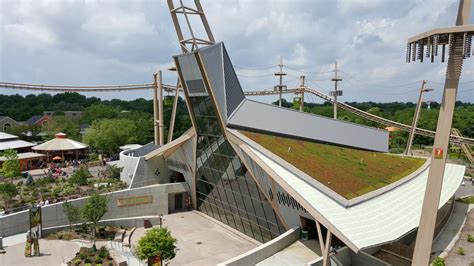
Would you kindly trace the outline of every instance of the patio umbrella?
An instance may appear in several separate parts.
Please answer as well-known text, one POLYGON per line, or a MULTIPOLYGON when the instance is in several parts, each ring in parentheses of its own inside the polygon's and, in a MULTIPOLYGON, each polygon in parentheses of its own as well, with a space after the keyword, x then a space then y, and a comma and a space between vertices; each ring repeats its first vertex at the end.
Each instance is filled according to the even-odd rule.
POLYGON ((53 161, 58 160, 62 160, 62 157, 58 156, 54 156, 56 157, 53 157, 52 161, 53 159, 53 161))

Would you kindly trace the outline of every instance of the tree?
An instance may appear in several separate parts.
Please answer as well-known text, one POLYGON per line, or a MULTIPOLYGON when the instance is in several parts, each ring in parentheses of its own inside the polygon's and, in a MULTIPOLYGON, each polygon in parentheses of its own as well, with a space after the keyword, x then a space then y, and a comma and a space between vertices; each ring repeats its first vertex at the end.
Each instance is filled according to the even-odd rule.
POLYGON ((83 138, 84 142, 91 146, 92 148, 106 152, 112 154, 119 151, 119 147, 123 145, 132 143, 136 143, 138 139, 136 127, 134 121, 127 119, 103 119, 94 122, 91 127, 87 129, 83 138))
POLYGON ((47 138, 49 139, 54 138, 57 133, 61 132, 67 134, 68 138, 76 140, 80 140, 81 136, 79 123, 75 120, 69 119, 63 116, 54 116, 54 117, 51 122, 47 124, 46 130, 47 138))
POLYGON ((63 210, 63 211, 66 215, 68 219, 70 227, 71 232, 73 228, 73 224, 80 222, 81 218, 80 208, 79 208, 75 206, 71 203, 67 201, 62 204, 63 210))
POLYGON ((154 228, 146 232, 146 234, 139 240, 135 250, 136 255, 142 260, 148 259, 149 260, 155 257, 159 257, 161 262, 163 261, 170 260, 174 258, 176 254, 176 245, 177 240, 171 236, 171 234, 167 228, 163 227, 164 228, 154 228))
POLYGON ((17 196, 18 195, 18 191, 15 185, 14 185, 10 183, 3 183, 5 184, 0 184, 0 194, 4 202, 6 210, 7 209, 8 209, 13 198, 17 196))
POLYGON ((20 162, 18 158, 17 151, 15 150, 10 149, 5 151, 4 150, 3 156, 7 159, 3 162, 2 166, 1 171, 4 176, 10 178, 11 183, 13 182, 13 178, 19 176, 21 173, 21 169, 20 162))
POLYGON ((88 179, 92 177, 92 174, 91 174, 86 166, 82 166, 77 169, 68 180, 69 183, 77 185, 87 185, 88 181, 88 179))
POLYGON ((120 175, 123 169, 123 167, 119 167, 115 165, 109 165, 106 169, 105 173, 107 178, 115 179, 120 180, 120 175))
POLYGON ((84 109, 82 120, 87 123, 92 124, 94 121, 102 119, 110 119, 115 118, 119 114, 119 110, 115 107, 98 103, 99 104, 94 104, 84 109))
POLYGON ((92 230, 93 248, 95 248, 95 243, 96 229, 97 225, 100 220, 107 212, 107 201, 106 197, 97 193, 93 193, 86 201, 85 205, 81 209, 81 217, 88 222, 92 223, 92 230))

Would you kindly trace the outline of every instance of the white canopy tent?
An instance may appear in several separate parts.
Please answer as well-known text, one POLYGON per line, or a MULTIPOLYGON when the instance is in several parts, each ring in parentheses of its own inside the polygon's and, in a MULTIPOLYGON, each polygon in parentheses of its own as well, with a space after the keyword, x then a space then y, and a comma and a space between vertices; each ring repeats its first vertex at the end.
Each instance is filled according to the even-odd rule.
POLYGON ((68 139, 66 134, 62 133, 55 134, 55 138, 43 143, 36 146, 32 147, 33 150, 46 152, 48 156, 48 161, 50 153, 60 152, 62 156, 62 160, 64 161, 64 155, 65 151, 76 151, 76 159, 78 156, 78 151, 83 150, 88 148, 88 145, 82 143, 74 140, 68 139))

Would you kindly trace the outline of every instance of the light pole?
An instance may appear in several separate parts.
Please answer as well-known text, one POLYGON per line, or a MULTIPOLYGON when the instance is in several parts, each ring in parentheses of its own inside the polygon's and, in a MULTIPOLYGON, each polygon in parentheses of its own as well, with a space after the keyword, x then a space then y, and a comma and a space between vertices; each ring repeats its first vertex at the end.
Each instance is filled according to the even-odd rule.
POLYGON ((422 62, 426 46, 426 57, 430 57, 433 63, 434 57, 438 55, 438 46, 441 45, 441 59, 444 63, 445 51, 448 44, 448 60, 443 97, 440 110, 427 182, 419 225, 417 235, 412 265, 429 265, 438 208, 443 181, 446 160, 457 92, 462 67, 463 59, 471 56, 471 43, 474 32, 474 25, 465 25, 469 20, 472 0, 460 0, 456 23, 455 27, 435 29, 413 37, 408 40, 407 60, 408 62, 418 59, 422 62))
POLYGON ((419 96, 414 115, 410 132, 409 133, 409 137, 407 142, 407 146, 405 151, 405 155, 411 155, 411 148, 414 138, 418 121, 420 112, 422 107, 422 101, 423 93, 426 92, 432 91, 434 89, 425 88, 427 81, 423 79, 422 84, 419 96))
POLYGON ((160 228, 162 228, 163 218, 163 214, 160 214, 159 217, 159 224, 160 228))

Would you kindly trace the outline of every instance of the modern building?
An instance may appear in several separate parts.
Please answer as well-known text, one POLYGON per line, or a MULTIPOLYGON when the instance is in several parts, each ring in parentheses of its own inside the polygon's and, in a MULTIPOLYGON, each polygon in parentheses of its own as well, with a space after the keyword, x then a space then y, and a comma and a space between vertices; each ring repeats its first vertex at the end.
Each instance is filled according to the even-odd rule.
MULTIPOLYGON (((308 231, 309 237, 317 239, 326 258, 329 245, 346 246, 353 252, 378 253, 381 247, 397 245, 410 251, 419 221, 430 159, 388 154, 389 135, 387 131, 323 117, 246 99, 223 42, 185 54, 175 56, 174 60, 185 95, 193 127, 177 139, 146 154, 129 167, 124 181, 134 182, 133 175, 141 171, 138 161, 149 166, 154 182, 166 182, 166 175, 182 175, 189 186, 193 207, 210 216, 263 243, 273 239, 289 229, 298 226, 308 231)), ((463 178, 465 166, 447 164, 439 208, 438 231, 442 228, 453 207, 453 196, 463 178)))

